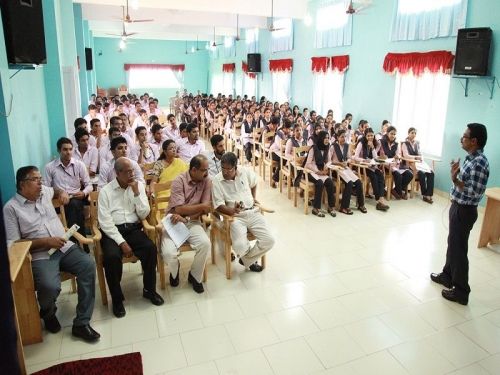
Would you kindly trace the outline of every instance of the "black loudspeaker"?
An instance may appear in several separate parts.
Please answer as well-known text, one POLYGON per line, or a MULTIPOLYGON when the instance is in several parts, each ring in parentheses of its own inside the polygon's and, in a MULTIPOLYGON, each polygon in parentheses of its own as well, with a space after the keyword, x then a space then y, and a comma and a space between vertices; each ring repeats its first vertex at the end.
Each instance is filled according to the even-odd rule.
POLYGON ((46 64, 46 54, 42 5, 42 0, 2 0, 0 3, 4 32, 8 64, 46 64))
POLYGON ((93 70, 92 50, 91 48, 87 48, 86 46, 85 50, 86 66, 86 70, 93 70))
POLYGON ((488 27, 483 28, 477 28, 459 29, 458 32, 454 70, 454 74, 459 75, 488 76, 489 72, 489 62, 491 54, 491 48, 492 30, 488 27))
POLYGON ((255 53, 251 54, 248 54, 247 56, 248 72, 260 73, 261 71, 261 54, 255 53))

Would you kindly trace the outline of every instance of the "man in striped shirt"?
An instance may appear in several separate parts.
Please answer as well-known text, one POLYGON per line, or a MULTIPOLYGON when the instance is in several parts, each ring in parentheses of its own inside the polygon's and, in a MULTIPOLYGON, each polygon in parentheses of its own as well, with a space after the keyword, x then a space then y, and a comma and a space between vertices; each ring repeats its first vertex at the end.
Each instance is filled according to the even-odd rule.
POLYGON ((451 205, 449 213, 449 228, 448 245, 445 265, 442 272, 438 274, 432 273, 430 276, 432 281, 442 284, 447 288, 442 290, 442 296, 446 299, 467 306, 470 289, 468 282, 468 241, 470 232, 477 218, 477 206, 480 202, 485 192, 489 174, 489 164, 483 150, 487 140, 487 130, 483 124, 471 123, 467 127, 461 139, 462 148, 468 153, 462 165, 460 165, 460 160, 451 162, 451 177, 453 184, 451 191, 451 205))

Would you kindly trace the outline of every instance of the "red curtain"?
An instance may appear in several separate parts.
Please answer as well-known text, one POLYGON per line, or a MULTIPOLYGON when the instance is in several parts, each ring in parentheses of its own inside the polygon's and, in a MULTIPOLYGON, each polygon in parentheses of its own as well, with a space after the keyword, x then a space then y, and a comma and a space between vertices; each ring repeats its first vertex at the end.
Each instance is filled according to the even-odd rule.
POLYGON ((450 51, 432 51, 421 53, 416 52, 406 53, 388 53, 384 60, 383 68, 385 72, 390 73, 397 71, 403 74, 407 73, 411 71, 415 76, 420 76, 426 69, 432 73, 443 72, 450 75, 453 64, 454 56, 450 51))
POLYGON ((269 60, 269 68, 271 72, 279 72, 283 71, 290 72, 292 71, 293 64, 293 60, 291 59, 281 59, 279 60, 269 60))
POLYGON ((323 72, 324 73, 329 69, 330 65, 330 59, 327 57, 312 57, 311 60, 312 60, 311 71, 315 73, 323 72))
POLYGON ((223 67, 223 72, 232 73, 235 71, 235 63, 226 63, 228 64, 223 64, 222 69, 223 67))
POLYGON ((178 65, 170 64, 124 64, 124 70, 127 71, 131 69, 131 68, 136 69, 160 69, 178 71, 184 71, 185 69, 185 65, 183 64, 176 64, 178 65))
POLYGON ((256 78, 256 74, 251 72, 248 72, 248 65, 243 60, 242 62, 242 70, 249 78, 254 79, 256 78))
POLYGON ((331 64, 332 70, 337 70, 342 73, 346 71, 348 69, 349 65, 349 55, 342 55, 340 56, 332 56, 331 59, 331 64))

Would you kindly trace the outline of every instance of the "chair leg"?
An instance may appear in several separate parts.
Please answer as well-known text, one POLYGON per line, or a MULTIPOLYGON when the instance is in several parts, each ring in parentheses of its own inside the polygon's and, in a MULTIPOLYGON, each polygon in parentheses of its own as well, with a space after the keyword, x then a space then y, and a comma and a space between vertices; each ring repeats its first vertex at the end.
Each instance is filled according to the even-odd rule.
POLYGON ((309 191, 307 187, 306 188, 304 192, 304 211, 305 215, 308 215, 308 207, 309 195, 309 191))
POLYGON ((160 253, 158 253, 157 256, 157 266, 160 277, 160 286, 163 291, 166 287, 165 268, 163 259, 160 253))
POLYGON ((266 267, 266 255, 264 254, 261 258, 261 265, 264 270, 266 267))
POLYGON ((212 264, 215 264, 215 243, 216 239, 215 232, 214 224, 212 222, 212 225, 210 229, 210 233, 211 249, 211 260, 212 264))
POLYGON ((298 188, 296 187, 294 187, 293 202, 294 207, 297 207, 297 194, 298 196, 297 192, 298 188))
POLYGON ((203 275, 203 282, 205 282, 206 284, 207 280, 207 268, 206 263, 204 268, 203 275))
POLYGON ((71 280, 71 291, 73 294, 76 293, 77 289, 76 281, 75 277, 72 277, 71 280))
POLYGON ((225 249, 225 253, 226 271, 226 277, 227 279, 231 279, 231 251, 230 238, 226 238, 225 245, 224 243, 225 249))
POLYGON ((105 279, 103 267, 102 263, 97 263, 96 265, 97 275, 101 296, 102 304, 106 306, 108 304, 106 288, 106 284, 105 279))

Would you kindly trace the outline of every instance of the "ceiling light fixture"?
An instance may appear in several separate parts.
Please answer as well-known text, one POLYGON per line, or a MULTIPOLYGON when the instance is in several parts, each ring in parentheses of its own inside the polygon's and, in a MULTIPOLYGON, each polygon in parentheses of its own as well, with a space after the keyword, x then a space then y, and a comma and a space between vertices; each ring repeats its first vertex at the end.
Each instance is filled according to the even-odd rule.
POLYGON ((124 40, 120 40, 119 47, 119 48, 123 50, 124 49, 126 48, 126 44, 124 40))

